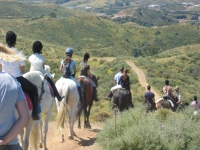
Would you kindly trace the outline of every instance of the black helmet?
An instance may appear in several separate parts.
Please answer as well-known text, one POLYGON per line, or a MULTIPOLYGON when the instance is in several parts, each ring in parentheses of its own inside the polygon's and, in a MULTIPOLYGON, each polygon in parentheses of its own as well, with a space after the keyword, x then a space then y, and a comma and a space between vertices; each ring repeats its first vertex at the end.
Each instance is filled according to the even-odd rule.
POLYGON ((84 61, 89 59, 90 57, 91 56, 87 53, 85 53, 84 56, 84 61))
POLYGON ((12 47, 16 42, 17 36, 13 31, 8 31, 6 34, 6 42, 8 45, 8 46, 12 47))
POLYGON ((41 54, 41 51, 43 47, 42 43, 39 41, 37 41, 33 43, 32 49, 33 53, 36 53, 41 54))
POLYGON ((73 49, 70 47, 68 47, 65 51, 67 55, 72 55, 73 53, 73 49))

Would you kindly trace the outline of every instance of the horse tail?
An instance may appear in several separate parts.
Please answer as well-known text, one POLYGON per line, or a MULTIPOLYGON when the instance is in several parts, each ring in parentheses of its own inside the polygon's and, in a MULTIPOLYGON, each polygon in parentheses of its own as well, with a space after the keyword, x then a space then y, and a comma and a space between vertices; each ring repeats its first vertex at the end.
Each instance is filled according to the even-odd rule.
POLYGON ((30 138, 30 147, 29 145, 30 149, 37 149, 37 148, 39 144, 39 138, 38 138, 40 134, 39 135, 40 127, 40 120, 36 120, 38 121, 33 121, 33 125, 31 130, 29 140, 30 138))
POLYGON ((64 131, 64 124, 66 112, 66 108, 68 96, 69 88, 68 86, 66 91, 65 95, 66 93, 65 97, 60 103, 59 111, 57 115, 56 122, 56 128, 61 130, 62 134, 64 134, 63 129, 64 131))
POLYGON ((80 104, 77 111, 76 116, 76 118, 80 116, 81 116, 82 113, 86 102, 86 94, 85 96, 86 90, 86 82, 82 80, 80 80, 81 93, 83 94, 79 95, 82 97, 83 103, 80 103, 80 104))

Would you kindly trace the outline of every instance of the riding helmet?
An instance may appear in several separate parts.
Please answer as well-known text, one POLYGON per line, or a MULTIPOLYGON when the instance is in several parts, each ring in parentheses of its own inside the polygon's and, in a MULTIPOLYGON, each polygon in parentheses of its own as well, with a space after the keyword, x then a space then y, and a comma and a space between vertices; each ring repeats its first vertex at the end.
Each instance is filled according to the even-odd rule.
POLYGON ((85 53, 84 56, 84 60, 88 60, 90 57, 91 56, 87 53, 85 53))
POLYGON ((73 49, 70 47, 68 47, 65 51, 66 54, 68 55, 72 55, 73 53, 73 49))
POLYGON ((8 31, 6 34, 6 43, 9 45, 7 46, 11 46, 16 43, 17 35, 12 31, 8 31))
POLYGON ((33 54, 34 53, 42 54, 41 53, 41 51, 43 47, 42 43, 40 41, 36 41, 36 43, 35 41, 32 47, 33 54))
POLYGON ((179 91, 179 86, 176 86, 175 89, 177 91, 179 91))

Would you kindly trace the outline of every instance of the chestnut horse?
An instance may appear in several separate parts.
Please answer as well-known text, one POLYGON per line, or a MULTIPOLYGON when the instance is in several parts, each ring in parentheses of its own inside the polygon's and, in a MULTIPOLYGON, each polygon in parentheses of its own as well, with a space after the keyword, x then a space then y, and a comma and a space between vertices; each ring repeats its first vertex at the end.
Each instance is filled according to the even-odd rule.
POLYGON ((174 101, 167 98, 160 98, 160 99, 156 101, 156 108, 157 110, 160 109, 164 108, 169 109, 173 110, 171 111, 176 111, 177 107, 177 106, 174 102, 174 101))
MULTIPOLYGON (((90 111, 93 104, 93 100, 92 97, 93 93, 93 89, 91 84, 89 80, 84 76, 81 76, 77 79, 81 86, 82 96, 81 94, 82 98, 82 99, 84 103, 80 103, 79 106, 77 113, 78 121, 78 128, 81 128, 80 116, 81 116, 83 109, 84 111, 84 128, 91 128, 90 122, 89 121, 90 111)), ((98 86, 98 81, 100 79, 95 77, 97 76, 93 75, 92 77, 93 82, 96 84, 97 88, 98 86)))

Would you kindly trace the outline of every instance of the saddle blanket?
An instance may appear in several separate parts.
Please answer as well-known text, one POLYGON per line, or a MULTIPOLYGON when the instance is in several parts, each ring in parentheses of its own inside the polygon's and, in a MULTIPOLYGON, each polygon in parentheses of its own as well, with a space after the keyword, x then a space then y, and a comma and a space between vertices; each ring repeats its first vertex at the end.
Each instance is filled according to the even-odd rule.
MULTIPOLYGON (((33 110, 33 106, 31 100, 31 99, 28 93, 24 92, 25 98, 26 96, 26 100, 28 107, 28 108, 30 111, 33 110)), ((42 105, 38 104, 38 113, 41 113, 41 106, 42 105)))
POLYGON ((123 86, 119 85, 117 85, 111 88, 112 94, 115 90, 120 89, 125 89, 121 87, 123 86))
MULTIPOLYGON (((173 108, 174 106, 173 102, 169 99, 167 99, 170 103, 173 108)), ((162 100, 164 99, 162 98, 159 99, 155 102, 157 103, 162 100)))

